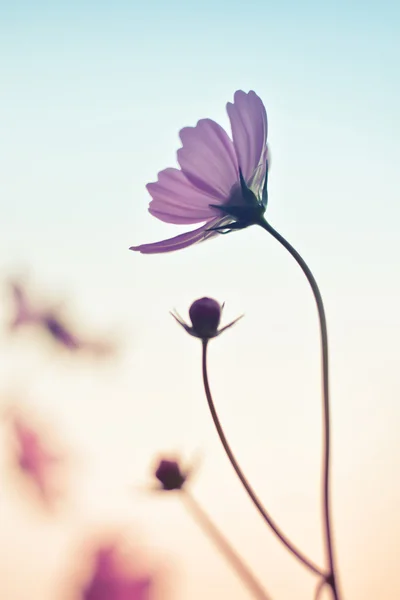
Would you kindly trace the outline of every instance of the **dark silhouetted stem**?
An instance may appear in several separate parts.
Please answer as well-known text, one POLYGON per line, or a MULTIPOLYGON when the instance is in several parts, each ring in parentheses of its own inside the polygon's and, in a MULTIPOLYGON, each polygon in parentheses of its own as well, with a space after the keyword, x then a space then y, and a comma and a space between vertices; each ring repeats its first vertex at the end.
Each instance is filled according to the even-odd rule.
POLYGON ((315 591, 314 600, 319 600, 320 597, 323 590, 324 586, 328 584, 327 580, 326 579, 322 579, 318 584, 315 591))
POLYGON ((207 354, 208 340, 203 340, 202 368, 203 376, 204 388, 211 414, 221 442, 228 457, 237 475, 254 504, 264 519, 275 534, 291 553, 309 569, 318 575, 324 576, 323 571, 297 549, 283 533, 263 506, 247 480, 238 463, 227 441, 213 402, 208 379, 207 366, 207 354))
POLYGON ((245 564, 231 545, 196 500, 184 486, 181 490, 181 496, 185 502, 186 506, 196 521, 206 534, 214 543, 223 556, 225 557, 241 580, 254 596, 260 600, 271 600, 271 598, 263 588, 249 568, 245 564))
POLYGON ((320 326, 322 361, 322 372, 324 435, 323 480, 323 492, 322 496, 324 519, 324 528, 326 549, 329 565, 329 576, 326 581, 332 589, 333 595, 335 600, 339 600, 339 593, 337 584, 332 532, 331 523, 330 496, 330 416, 329 383, 328 340, 326 317, 322 297, 315 279, 311 271, 306 263, 301 256, 287 240, 281 236, 267 221, 263 221, 259 224, 268 232, 288 251, 298 264, 302 270, 308 281, 313 293, 317 307, 320 326))

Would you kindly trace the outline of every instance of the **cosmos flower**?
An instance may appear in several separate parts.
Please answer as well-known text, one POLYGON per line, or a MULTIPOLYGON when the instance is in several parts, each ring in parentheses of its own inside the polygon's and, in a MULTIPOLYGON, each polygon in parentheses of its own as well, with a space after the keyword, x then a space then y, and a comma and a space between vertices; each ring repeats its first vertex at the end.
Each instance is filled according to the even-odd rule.
POLYGON ((147 576, 139 576, 131 571, 127 566, 122 563, 117 547, 113 545, 104 545, 97 549, 94 558, 94 568, 89 581, 84 588, 81 595, 81 600, 149 600, 152 586, 152 578, 147 576))
POLYGON ((233 325, 244 316, 242 315, 230 323, 219 329, 220 320, 224 304, 220 305, 216 300, 210 298, 204 297, 193 302, 189 310, 189 314, 192 326, 185 323, 178 313, 171 313, 177 322, 191 335, 205 341, 218 336, 224 331, 233 325))
POLYGON ((195 127, 185 127, 179 132, 182 145, 177 154, 180 169, 168 168, 160 172, 156 182, 148 184, 147 188, 152 198, 148 211, 163 222, 178 224, 204 223, 201 227, 167 240, 129 248, 144 253, 162 253, 178 250, 223 233, 262 222, 268 199, 267 190, 268 160, 267 137, 267 117, 265 108, 260 98, 251 90, 248 94, 240 90, 235 93, 233 103, 226 103, 232 131, 232 140, 223 128, 211 119, 201 119, 195 127))
POLYGON ((14 459, 19 469, 34 485, 42 501, 47 505, 51 505, 58 495, 59 491, 56 487, 56 483, 54 478, 55 472, 55 468, 59 467, 62 461, 61 456, 50 448, 45 443, 40 434, 30 425, 28 421, 14 411, 10 415, 9 423, 13 439, 14 453, 14 459))

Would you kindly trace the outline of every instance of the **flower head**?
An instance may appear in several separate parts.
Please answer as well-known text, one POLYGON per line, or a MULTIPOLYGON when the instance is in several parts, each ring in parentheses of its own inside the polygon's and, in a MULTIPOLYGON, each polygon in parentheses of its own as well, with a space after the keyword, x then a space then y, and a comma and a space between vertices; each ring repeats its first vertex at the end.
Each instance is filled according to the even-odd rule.
POLYGON ((161 484, 163 490, 169 491, 176 490, 180 490, 184 484, 188 477, 188 473, 183 473, 180 468, 178 462, 173 460, 162 459, 159 463, 155 473, 156 478, 158 479, 161 484))
POLYGON ((206 297, 204 297, 193 302, 189 310, 189 315, 193 326, 191 326, 184 322, 178 313, 171 313, 177 322, 191 335, 205 341, 218 336, 224 331, 236 323, 243 315, 233 321, 220 329, 218 329, 222 311, 224 304, 220 305, 216 300, 206 297))
POLYGON ((166 223, 185 224, 204 223, 201 227, 169 239, 154 243, 131 247, 131 249, 145 253, 160 253, 178 250, 212 237, 261 222, 267 205, 268 150, 267 145, 267 117, 265 107, 253 90, 248 93, 240 90, 235 93, 233 103, 227 103, 227 112, 231 123, 232 140, 223 128, 211 119, 201 119, 195 127, 185 127, 180 132, 182 145, 177 154, 180 169, 168 168, 160 172, 156 182, 148 184, 147 188, 152 198, 149 207, 149 213, 166 223))

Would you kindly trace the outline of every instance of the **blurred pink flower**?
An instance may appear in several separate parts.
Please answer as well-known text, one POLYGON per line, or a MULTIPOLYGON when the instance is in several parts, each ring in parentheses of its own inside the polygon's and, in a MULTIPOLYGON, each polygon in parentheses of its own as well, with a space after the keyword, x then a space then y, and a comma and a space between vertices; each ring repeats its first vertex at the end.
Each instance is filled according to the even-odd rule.
POLYGON ((28 298, 25 290, 21 284, 16 282, 10 282, 10 288, 14 305, 14 316, 10 324, 11 329, 15 329, 22 325, 36 323, 40 317, 40 313, 31 304, 28 298))
POLYGON ((240 90, 235 93, 233 103, 226 103, 232 131, 232 140, 223 128, 211 119, 201 119, 195 127, 185 127, 180 132, 182 145, 177 154, 180 169, 168 168, 158 173, 158 181, 146 186, 152 198, 148 211, 161 221, 177 224, 206 223, 199 228, 163 241, 129 248, 144 253, 160 253, 178 250, 215 236, 219 232, 227 232, 261 222, 267 203, 268 151, 267 146, 267 115, 263 103, 253 90, 248 93, 240 90))
POLYGON ((43 307, 41 309, 34 306, 27 295, 26 291, 20 283, 13 282, 10 284, 14 303, 14 316, 11 322, 11 329, 15 329, 23 325, 36 325, 49 334, 58 344, 71 351, 78 350, 85 350, 97 355, 103 355, 111 353, 113 349, 112 343, 110 341, 85 338, 76 334, 65 322, 65 320, 58 314, 56 310, 43 307))
POLYGON ((41 500, 46 504, 50 504, 58 497, 58 492, 55 486, 54 473, 54 467, 59 466, 62 461, 61 456, 49 449, 42 439, 38 432, 33 429, 20 415, 14 413, 9 420, 14 441, 15 455, 16 462, 21 472, 30 479, 39 493, 41 500))
POLYGON ((41 325, 52 337, 57 342, 69 350, 83 350, 99 356, 111 354, 114 348, 111 342, 101 339, 91 339, 77 336, 56 314, 48 312, 43 314, 41 318, 41 325))
POLYGON ((153 582, 151 577, 141 577, 134 574, 122 562, 119 556, 117 547, 113 545, 106 545, 101 547, 96 551, 94 559, 94 569, 90 579, 83 591, 81 596, 81 600, 147 600, 150 598, 152 584, 153 582))

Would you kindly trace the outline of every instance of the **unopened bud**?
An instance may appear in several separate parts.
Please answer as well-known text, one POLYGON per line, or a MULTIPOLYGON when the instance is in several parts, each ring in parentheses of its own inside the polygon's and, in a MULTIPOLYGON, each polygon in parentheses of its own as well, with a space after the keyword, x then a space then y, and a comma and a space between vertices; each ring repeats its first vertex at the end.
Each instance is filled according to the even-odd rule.
POLYGON ((187 476, 181 472, 179 465, 176 461, 169 460, 161 460, 155 473, 156 478, 160 481, 163 489, 168 491, 177 490, 181 489, 186 480, 187 476))
POLYGON ((214 337, 217 333, 221 315, 221 306, 216 300, 206 297, 194 301, 189 310, 189 315, 193 326, 193 330, 196 336, 203 339, 214 337))

